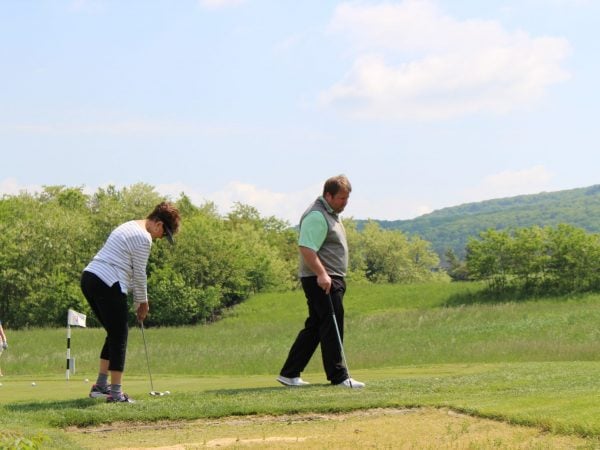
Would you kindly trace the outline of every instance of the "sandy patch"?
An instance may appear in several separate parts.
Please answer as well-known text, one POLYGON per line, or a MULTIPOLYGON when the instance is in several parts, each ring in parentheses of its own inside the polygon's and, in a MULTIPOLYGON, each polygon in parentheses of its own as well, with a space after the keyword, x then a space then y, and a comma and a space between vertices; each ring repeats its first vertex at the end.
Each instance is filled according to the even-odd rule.
POLYGON ((86 449, 183 450, 213 448, 308 449, 389 448, 424 450, 429 449, 570 449, 590 447, 590 442, 576 436, 553 435, 536 428, 517 426, 491 420, 477 418, 445 409, 421 408, 414 409, 398 408, 359 410, 342 414, 306 414, 275 416, 250 416, 183 422, 164 422, 152 424, 119 423, 101 427, 66 430, 72 439, 86 449))

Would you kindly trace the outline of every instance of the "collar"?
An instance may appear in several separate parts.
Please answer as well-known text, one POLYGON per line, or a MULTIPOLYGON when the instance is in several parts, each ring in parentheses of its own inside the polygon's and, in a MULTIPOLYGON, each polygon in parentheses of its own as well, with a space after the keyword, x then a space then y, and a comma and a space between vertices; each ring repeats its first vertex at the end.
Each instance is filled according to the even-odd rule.
POLYGON ((317 199, 320 200, 326 209, 330 214, 337 215, 335 212, 323 196, 321 196, 317 199))

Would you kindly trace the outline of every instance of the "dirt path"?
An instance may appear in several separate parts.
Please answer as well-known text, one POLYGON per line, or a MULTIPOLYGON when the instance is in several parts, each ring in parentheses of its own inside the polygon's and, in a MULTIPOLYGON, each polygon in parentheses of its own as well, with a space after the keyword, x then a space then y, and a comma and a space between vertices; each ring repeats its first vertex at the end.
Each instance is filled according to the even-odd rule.
POLYGON ((233 417, 216 420, 200 420, 185 422, 162 422, 154 424, 116 424, 94 428, 67 430, 68 435, 85 448, 94 449, 125 449, 182 450, 206 448, 317 449, 383 448, 406 449, 558 449, 593 448, 592 442, 575 436, 559 436, 546 433, 538 429, 519 426, 459 414, 450 410, 424 409, 372 409, 343 414, 306 414, 279 416, 255 416, 233 417))

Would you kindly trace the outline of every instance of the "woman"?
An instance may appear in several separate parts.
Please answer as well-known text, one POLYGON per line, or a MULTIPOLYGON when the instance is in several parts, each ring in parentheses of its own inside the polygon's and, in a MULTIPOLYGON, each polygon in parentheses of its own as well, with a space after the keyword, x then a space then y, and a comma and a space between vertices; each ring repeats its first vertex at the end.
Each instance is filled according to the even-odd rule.
POLYGON ((92 310, 108 334, 101 351, 98 377, 89 394, 91 398, 106 397, 107 402, 134 402, 122 391, 122 378, 124 369, 128 334, 128 316, 127 293, 132 292, 138 321, 143 322, 149 312, 146 269, 153 239, 167 238, 173 244, 173 235, 179 230, 180 216, 178 210, 171 203, 161 202, 145 219, 129 221, 114 229, 102 248, 84 270, 81 279, 81 288, 92 310), (108 384, 108 372, 112 383, 108 384))

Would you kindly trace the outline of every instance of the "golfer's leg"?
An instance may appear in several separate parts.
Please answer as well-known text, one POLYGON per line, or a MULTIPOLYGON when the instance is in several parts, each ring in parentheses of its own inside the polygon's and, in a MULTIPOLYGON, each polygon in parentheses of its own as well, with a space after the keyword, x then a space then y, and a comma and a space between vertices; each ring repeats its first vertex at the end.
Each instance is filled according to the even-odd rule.
MULTIPOLYGON (((304 328, 298 334, 290 350, 287 358, 280 372, 280 375, 290 378, 298 377, 309 362, 319 343, 320 339, 319 334, 320 318, 313 306, 311 295, 312 290, 310 281, 306 281, 303 277, 302 283, 307 301, 309 315, 305 322, 304 328)), ((313 284, 316 284, 316 276, 313 284)))
POLYGON ((319 343, 319 337, 318 324, 315 324, 313 319, 309 316, 305 322, 305 328, 300 331, 290 350, 287 358, 280 372, 280 375, 290 378, 298 377, 308 364, 319 343))
POLYGON ((111 372, 115 371, 120 372, 124 372, 128 334, 128 312, 127 299, 126 295, 121 292, 119 283, 115 283, 111 288, 111 295, 109 301, 107 301, 107 312, 105 315, 107 334, 107 342, 109 353, 109 369, 111 372))
MULTIPOLYGON (((106 331, 106 325, 103 318, 105 313, 103 306, 107 300, 108 296, 110 292, 110 288, 100 279, 95 275, 89 272, 83 271, 81 279, 81 289, 90 307, 97 319, 106 331)), ((106 338, 100 353, 99 367, 98 376, 96 382, 97 385, 105 386, 107 382, 109 359, 109 354, 108 339, 106 338)))

